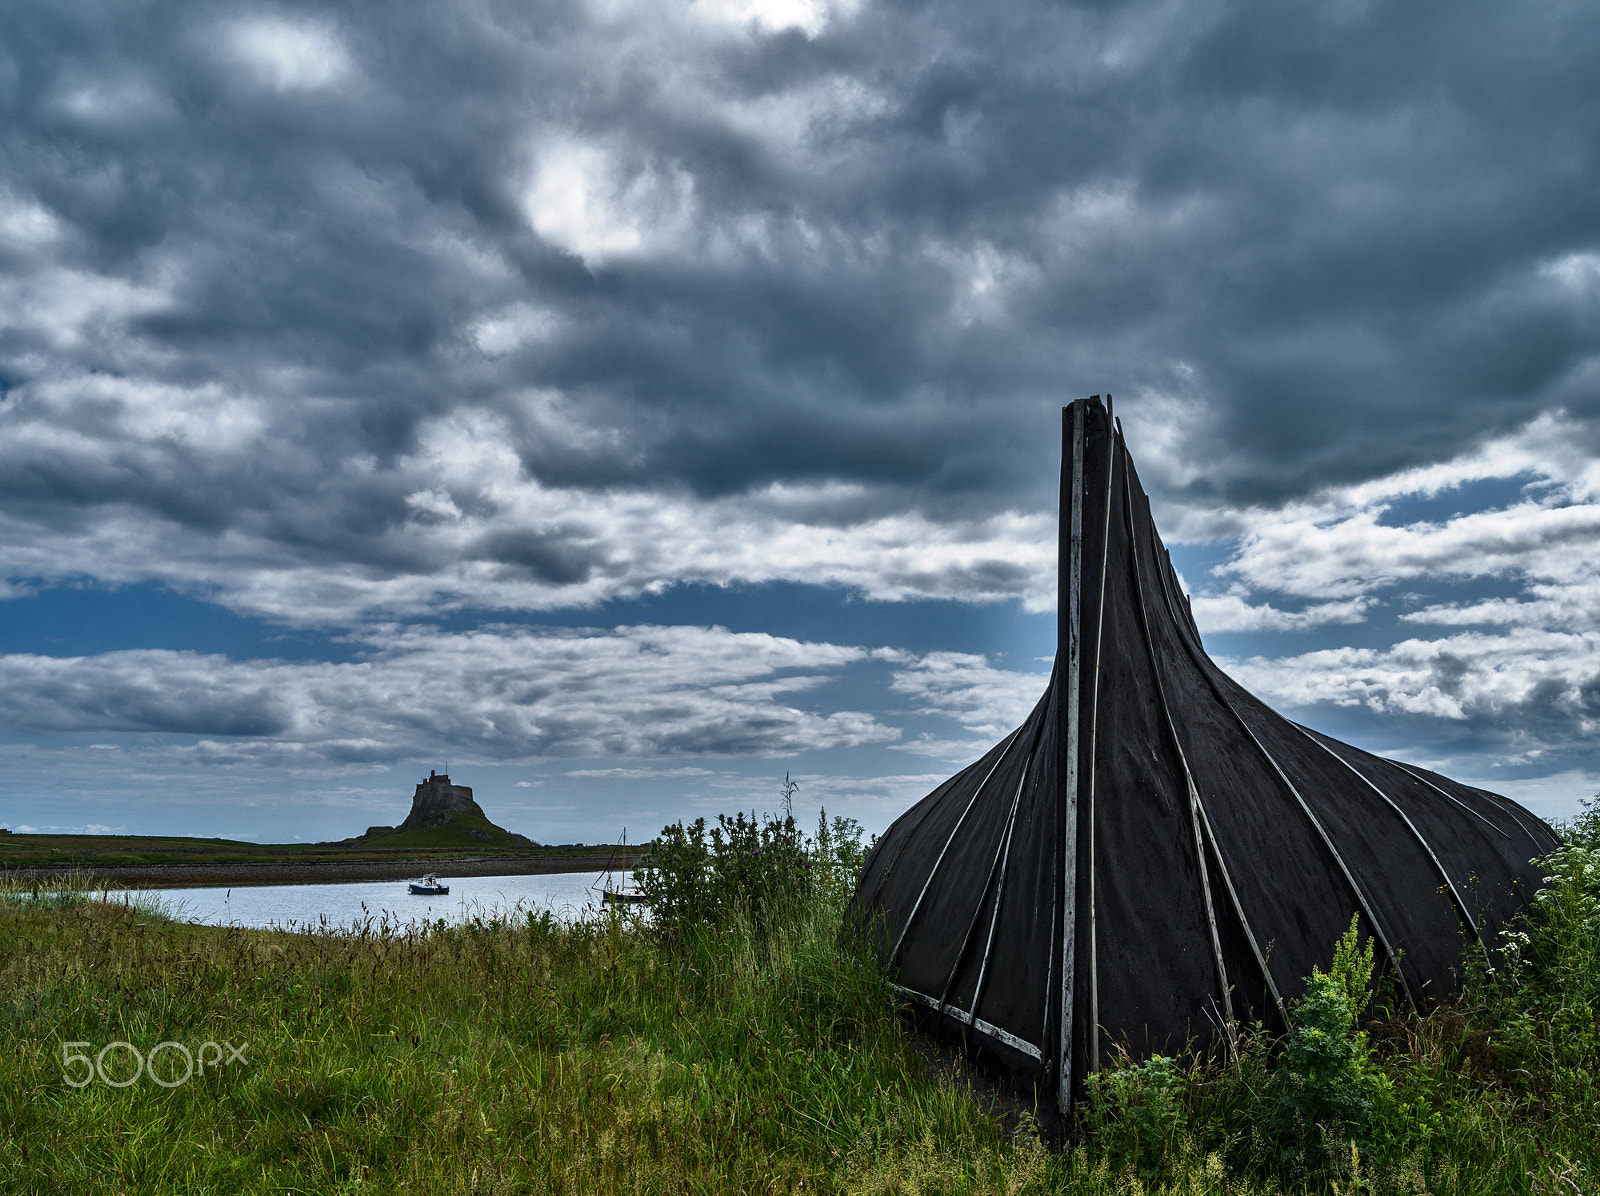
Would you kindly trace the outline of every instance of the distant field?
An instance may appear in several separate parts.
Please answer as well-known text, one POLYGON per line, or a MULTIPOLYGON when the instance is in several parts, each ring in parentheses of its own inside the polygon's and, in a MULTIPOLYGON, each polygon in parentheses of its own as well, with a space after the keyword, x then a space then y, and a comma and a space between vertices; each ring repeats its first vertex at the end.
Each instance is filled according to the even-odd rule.
POLYGON ((549 846, 508 845, 466 841, 454 838, 429 841, 427 832, 410 832, 403 843, 389 842, 402 836, 384 836, 375 842, 349 840, 345 842, 262 844, 216 838, 129 836, 12 834, 0 836, 0 866, 11 868, 192 863, 255 863, 375 860, 447 856, 591 856, 612 850, 610 846, 567 845, 549 846))
POLYGON ((261 844, 215 838, 0 834, 0 876, 27 882, 73 874, 116 886, 174 887, 204 885, 338 882, 393 879, 431 871, 454 876, 550 873, 633 866, 639 862, 639 851, 630 848, 626 862, 614 845, 536 845, 521 841, 479 839, 452 827, 437 831, 412 831, 337 842, 261 844))

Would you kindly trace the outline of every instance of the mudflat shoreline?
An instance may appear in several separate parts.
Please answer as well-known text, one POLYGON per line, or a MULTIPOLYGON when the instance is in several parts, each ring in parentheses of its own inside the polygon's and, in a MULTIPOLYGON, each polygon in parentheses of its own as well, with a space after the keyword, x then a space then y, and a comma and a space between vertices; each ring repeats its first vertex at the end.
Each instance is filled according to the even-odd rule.
POLYGON ((569 873, 640 866, 642 856, 630 853, 625 865, 618 853, 601 851, 592 855, 470 856, 381 860, 258 861, 142 864, 83 864, 0 868, 0 879, 14 883, 50 883, 71 875, 92 877, 95 883, 114 888, 154 887, 167 888, 332 883, 410 879, 434 870, 443 878, 456 877, 569 873))

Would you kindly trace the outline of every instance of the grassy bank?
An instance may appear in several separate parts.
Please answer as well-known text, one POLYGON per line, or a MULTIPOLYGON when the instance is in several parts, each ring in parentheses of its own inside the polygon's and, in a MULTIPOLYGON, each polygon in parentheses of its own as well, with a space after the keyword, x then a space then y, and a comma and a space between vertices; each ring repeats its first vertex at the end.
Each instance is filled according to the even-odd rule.
MULTIPOLYGON (((1593 1193, 1600 1175, 1600 841, 1557 860, 1550 897, 1501 971, 1476 975, 1466 1002, 1423 1018, 1381 1018, 1358 1036, 1337 1000, 1301 1021, 1332 1027, 1326 1042, 1247 1043, 1236 1063, 1168 1060, 1105 1073, 1075 1145, 1051 1151, 1026 1132, 1011 1137, 971 1093, 930 1071, 877 967, 837 933, 845 888, 811 840, 787 854, 758 838, 759 858, 740 841, 727 859, 775 859, 791 871, 746 878, 768 896, 754 906, 724 900, 654 932, 612 917, 567 928, 539 916, 396 934, 377 925, 334 936, 198 928, 68 894, 0 893, 0 1190, 23 1192, 805 1192, 1376 1191, 1593 1193), (145 1077, 120 1089, 63 1060, 63 1048, 92 1057, 116 1041, 146 1052, 166 1041, 245 1054, 167 1089, 145 1077)), ((185 1070, 181 1052, 167 1047, 156 1055, 156 1075, 171 1082, 185 1070)), ((1329 971, 1331 994, 1362 967, 1360 946, 1329 971)), ((102 1060, 111 1081, 133 1074, 133 1056, 119 1046, 102 1060)))
POLYGON ((91 869, 143 865, 193 865, 334 863, 371 860, 449 858, 455 856, 590 856, 615 850, 609 845, 578 845, 538 846, 436 831, 414 831, 324 843, 261 844, 223 839, 155 836, 10 834, 0 835, 0 872, 21 869, 91 869))
MULTIPOLYGON (((926 1078, 877 971, 838 942, 823 912, 759 939, 735 929, 704 934, 670 953, 614 917, 566 928, 542 918, 403 934, 289 935, 182 926, 103 903, 0 903, 0 1007, 6 1046, 0 1082, 0 1189, 23 1192, 318 1192, 362 1190, 415 1192, 824 1190, 873 1177, 887 1158, 902 1155, 965 1183, 993 1183, 1016 1161, 994 1125, 955 1092, 926 1078), (122 1090, 97 1079, 79 1090, 63 1082, 62 1043, 132 1043, 143 1051, 163 1042, 248 1044, 245 1061, 217 1066, 170 1091, 144 1079, 122 1090)), ((113 1080, 133 1073, 133 1058, 120 1048, 104 1060, 113 1080)), ((183 1072, 183 1059, 170 1049, 156 1060, 167 1080, 183 1072)))

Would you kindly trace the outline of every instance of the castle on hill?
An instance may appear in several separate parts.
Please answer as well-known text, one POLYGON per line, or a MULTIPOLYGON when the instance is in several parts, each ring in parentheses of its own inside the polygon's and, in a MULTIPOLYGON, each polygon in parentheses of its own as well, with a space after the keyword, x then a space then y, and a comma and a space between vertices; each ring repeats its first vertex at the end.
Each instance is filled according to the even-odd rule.
POLYGON ((528 844, 532 842, 524 836, 507 831, 491 822, 481 806, 475 801, 471 787, 454 784, 448 775, 431 770, 429 776, 417 784, 408 816, 398 827, 372 825, 361 838, 370 841, 394 834, 415 831, 447 831, 452 836, 463 836, 468 840, 528 844))
POLYGON ((403 831, 441 828, 449 823, 459 814, 466 814, 488 822, 487 816, 474 799, 472 788, 453 784, 448 775, 430 770, 429 777, 417 784, 411 811, 397 830, 403 831))

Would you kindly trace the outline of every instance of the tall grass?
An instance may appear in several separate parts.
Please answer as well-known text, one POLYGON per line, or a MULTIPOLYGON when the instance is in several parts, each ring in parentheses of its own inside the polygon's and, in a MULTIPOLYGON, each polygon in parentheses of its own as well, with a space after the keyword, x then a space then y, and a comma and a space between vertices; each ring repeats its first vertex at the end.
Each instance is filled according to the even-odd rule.
MULTIPOLYGON (((997 1125, 958 1091, 929 1078, 871 958, 839 938, 839 902, 823 893, 815 904, 757 935, 742 915, 687 932, 669 951, 628 917, 612 913, 567 926, 545 913, 413 929, 371 922, 337 933, 283 933, 147 922, 128 909, 86 900, 57 908, 30 901, 0 905, 0 1126, 0 1190, 24 1192, 496 1192, 889 1191, 906 1175, 936 1176, 945 1191, 993 1187, 1016 1162, 997 1125), (144 1053, 160 1042, 246 1044, 246 1061, 213 1067, 170 1090, 144 1079, 120 1090, 97 1080, 78 1090, 63 1082, 62 1044, 130 1043, 144 1053)), ((133 1068, 121 1047, 107 1061, 117 1079, 133 1068)), ((182 1059, 169 1048, 158 1066, 181 1070, 182 1059)))
POLYGON ((153 892, 134 890, 111 891, 106 883, 87 870, 74 868, 57 877, 36 881, 25 881, 0 875, 0 906, 41 910, 67 910, 92 901, 122 905, 147 919, 169 919, 182 916, 183 904, 170 901, 153 892))

